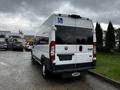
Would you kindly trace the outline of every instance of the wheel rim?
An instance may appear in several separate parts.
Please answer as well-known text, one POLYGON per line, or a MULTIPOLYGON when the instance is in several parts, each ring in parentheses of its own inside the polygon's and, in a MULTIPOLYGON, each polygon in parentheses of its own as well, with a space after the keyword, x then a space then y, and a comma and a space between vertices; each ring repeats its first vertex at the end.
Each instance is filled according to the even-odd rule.
POLYGON ((43 65, 42 72, 45 77, 45 65, 43 65))

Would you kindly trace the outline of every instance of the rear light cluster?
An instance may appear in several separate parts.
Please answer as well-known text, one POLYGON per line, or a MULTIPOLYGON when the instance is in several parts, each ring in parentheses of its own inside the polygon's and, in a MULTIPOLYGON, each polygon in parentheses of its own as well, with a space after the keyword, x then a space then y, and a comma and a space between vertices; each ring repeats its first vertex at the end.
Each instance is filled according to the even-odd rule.
POLYGON ((50 43, 50 47, 49 54, 50 60, 53 60, 51 61, 55 60, 55 41, 51 41, 50 43))
POLYGON ((96 42, 94 42, 93 45, 93 60, 96 60, 96 42))

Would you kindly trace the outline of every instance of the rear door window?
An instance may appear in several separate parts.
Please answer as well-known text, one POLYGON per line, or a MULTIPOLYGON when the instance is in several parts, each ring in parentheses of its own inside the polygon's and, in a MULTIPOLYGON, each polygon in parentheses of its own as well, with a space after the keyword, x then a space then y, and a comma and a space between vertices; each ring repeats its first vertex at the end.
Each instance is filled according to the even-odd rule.
POLYGON ((84 28, 77 27, 63 26, 55 26, 57 27, 56 34, 56 44, 85 44, 86 45, 93 44, 93 30, 92 29, 84 28))

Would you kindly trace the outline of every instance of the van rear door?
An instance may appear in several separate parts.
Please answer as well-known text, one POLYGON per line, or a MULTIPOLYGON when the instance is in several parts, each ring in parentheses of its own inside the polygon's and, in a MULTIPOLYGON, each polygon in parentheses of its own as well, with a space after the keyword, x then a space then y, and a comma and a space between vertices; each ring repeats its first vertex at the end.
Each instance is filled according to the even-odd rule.
POLYGON ((92 62, 93 58, 93 26, 92 21, 88 20, 84 20, 76 19, 76 32, 79 32, 77 33, 76 34, 78 41, 77 39, 78 43, 77 41, 76 56, 76 63, 85 63, 92 62), (83 26, 85 27, 79 27, 81 24, 85 24, 83 26))
POLYGON ((56 35, 56 53, 55 62, 57 65, 68 64, 74 64, 79 63, 92 62, 93 54, 92 56, 93 52, 93 45, 92 47, 93 41, 93 36, 92 29, 84 28, 77 27, 65 26, 56 26, 57 28, 56 33, 55 31, 56 35))
POLYGON ((76 51, 76 47, 77 48, 75 44, 72 43, 75 41, 72 40, 73 36, 74 35, 70 35, 75 31, 73 29, 75 28, 63 26, 55 26, 57 27, 57 31, 55 32, 56 34, 55 33, 56 37, 56 54, 55 61, 56 65, 60 65, 65 64, 63 65, 68 64, 74 64, 76 59, 76 54, 75 56, 76 51))

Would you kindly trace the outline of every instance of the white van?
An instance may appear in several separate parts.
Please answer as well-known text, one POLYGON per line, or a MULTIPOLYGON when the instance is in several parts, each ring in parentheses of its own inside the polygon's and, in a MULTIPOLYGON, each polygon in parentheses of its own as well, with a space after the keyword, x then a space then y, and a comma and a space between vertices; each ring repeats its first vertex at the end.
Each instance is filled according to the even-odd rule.
POLYGON ((42 74, 44 78, 50 77, 48 76, 51 74, 62 74, 69 73, 73 76, 78 76, 80 75, 82 71, 86 71, 89 69, 95 68, 96 62, 96 40, 95 31, 93 25, 92 20, 82 17, 78 15, 70 15, 58 14, 54 14, 48 18, 41 26, 39 32, 37 33, 35 42, 33 48, 31 52, 31 58, 32 62, 36 62, 35 61, 39 62, 42 66, 42 74))

